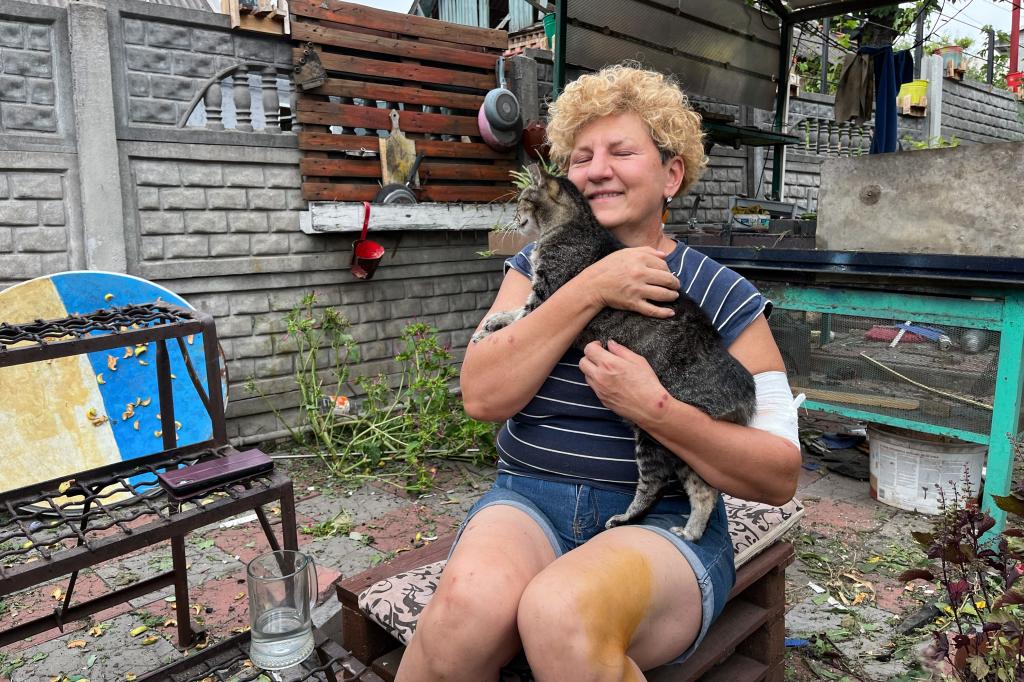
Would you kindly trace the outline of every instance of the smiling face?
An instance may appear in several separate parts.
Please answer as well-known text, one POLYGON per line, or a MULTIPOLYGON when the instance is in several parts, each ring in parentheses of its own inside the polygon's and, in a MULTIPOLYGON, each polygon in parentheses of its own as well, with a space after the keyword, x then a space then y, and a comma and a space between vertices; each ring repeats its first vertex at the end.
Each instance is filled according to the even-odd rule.
POLYGON ((684 175, 683 160, 677 156, 664 163, 645 124, 635 113, 626 113, 602 117, 579 129, 569 160, 567 177, 586 197, 599 223, 628 245, 634 236, 642 238, 661 229, 661 217, 665 199, 678 191, 684 175))

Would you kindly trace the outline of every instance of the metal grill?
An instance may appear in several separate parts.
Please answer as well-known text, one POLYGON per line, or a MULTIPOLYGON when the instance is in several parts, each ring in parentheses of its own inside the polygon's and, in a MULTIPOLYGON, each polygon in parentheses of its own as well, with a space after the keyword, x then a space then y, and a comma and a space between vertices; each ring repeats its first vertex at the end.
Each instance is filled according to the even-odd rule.
MULTIPOLYGON (((248 655, 250 634, 246 632, 219 643, 194 656, 164 667, 138 679, 142 682, 246 682, 269 678, 269 674, 252 665, 248 655)), ((381 678, 332 640, 321 638, 314 653, 298 666, 274 674, 273 679, 285 682, 300 682, 313 681, 336 682, 359 680, 365 682, 381 682, 381 678)))
POLYGON ((999 333, 995 331, 948 325, 939 326, 917 321, 906 329, 906 320, 779 309, 772 317, 770 324, 787 366, 794 392, 806 392, 808 400, 838 406, 847 410, 865 412, 934 425, 955 431, 987 437, 991 422, 998 359, 999 333))
MULTIPOLYGON (((78 544, 91 551, 96 549, 96 542, 111 535, 110 528, 130 536, 145 520, 171 522, 171 516, 182 511, 214 505, 226 499, 238 500, 247 490, 271 488, 270 474, 249 479, 242 483, 225 485, 205 496, 182 503, 170 498, 157 479, 156 473, 219 457, 235 450, 229 446, 189 453, 162 453, 153 461, 148 458, 118 465, 112 472, 109 467, 91 471, 83 476, 63 481, 53 481, 0 496, 0 578, 7 579, 23 568, 29 568, 32 554, 49 561, 55 554, 78 544)), ((0 588, 0 595, 9 592, 0 588)))

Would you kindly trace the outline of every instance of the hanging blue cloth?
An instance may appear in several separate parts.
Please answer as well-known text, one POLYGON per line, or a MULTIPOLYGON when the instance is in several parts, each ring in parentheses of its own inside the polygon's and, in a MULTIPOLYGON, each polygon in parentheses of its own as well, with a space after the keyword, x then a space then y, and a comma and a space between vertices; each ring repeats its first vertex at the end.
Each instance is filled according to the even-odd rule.
POLYGON ((873 56, 875 88, 875 129, 869 153, 873 154, 895 152, 898 147, 898 124, 896 98, 901 85, 913 79, 913 57, 909 51, 902 51, 894 54, 891 46, 881 47, 861 47, 857 53, 873 56))

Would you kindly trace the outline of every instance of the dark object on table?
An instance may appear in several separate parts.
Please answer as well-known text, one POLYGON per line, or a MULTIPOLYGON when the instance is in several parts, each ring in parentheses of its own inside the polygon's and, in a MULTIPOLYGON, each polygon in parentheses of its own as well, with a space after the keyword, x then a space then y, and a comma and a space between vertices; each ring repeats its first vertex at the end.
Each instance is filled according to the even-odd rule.
POLYGON ((255 474, 265 472, 273 468, 273 462, 267 454, 255 449, 242 452, 235 452, 221 457, 200 462, 180 468, 156 474, 161 484, 171 495, 178 498, 189 497, 214 487, 233 481, 240 480, 255 474))

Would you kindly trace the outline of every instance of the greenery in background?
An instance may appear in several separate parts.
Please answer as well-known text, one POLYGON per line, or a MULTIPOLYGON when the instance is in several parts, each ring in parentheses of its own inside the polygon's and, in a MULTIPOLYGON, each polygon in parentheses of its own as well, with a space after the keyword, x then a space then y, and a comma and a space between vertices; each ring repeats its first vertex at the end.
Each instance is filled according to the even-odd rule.
POLYGON ((905 137, 901 140, 906 146, 913 150, 919 150, 935 148, 954 148, 960 146, 960 141, 956 136, 952 136, 948 140, 941 136, 926 141, 924 140, 919 140, 909 137, 905 137))
MULTIPOLYGON (((995 503, 1007 513, 1007 528, 996 536, 985 537, 995 526, 994 518, 978 506, 966 469, 962 480, 947 496, 940 487, 941 509, 933 524, 932 533, 912 533, 931 561, 931 569, 913 569, 900 574, 901 580, 925 579, 935 581, 943 594, 945 603, 939 605, 946 615, 935 631, 931 656, 936 660, 946 660, 952 667, 953 678, 964 682, 1010 682, 1024 678, 1024 658, 1022 632, 1024 625, 1024 589, 1020 581, 1024 570, 1024 485, 1018 480, 1007 497, 993 496, 995 503), (959 657, 964 664, 958 668, 954 663, 959 657)), ((1024 444, 1013 440, 1015 460, 1019 462, 1024 455, 1024 444)))
MULTIPOLYGON (((830 36, 834 44, 830 44, 830 52, 833 57, 840 48, 850 51, 856 50, 850 35, 864 25, 881 30, 892 29, 899 38, 894 45, 894 50, 914 49, 915 43, 913 28, 919 13, 923 14, 926 22, 934 14, 942 11, 942 5, 934 0, 920 0, 911 6, 889 6, 830 18, 830 36)), ((954 39, 944 35, 927 35, 922 47, 924 55, 929 55, 938 48, 955 44, 974 55, 986 56, 988 48, 988 31, 993 26, 987 25, 981 29, 979 38, 962 37, 954 39)), ((821 56, 817 56, 796 59, 795 71, 801 78, 801 87, 805 92, 821 93, 821 56)), ((980 82, 987 82, 987 60, 964 54, 965 79, 980 82)), ((993 61, 993 86, 1007 90, 1008 54, 996 52, 993 61)), ((840 60, 829 65, 826 78, 827 94, 835 94, 844 63, 840 60)), ((812 36, 816 43, 820 42, 819 34, 824 30, 821 21, 803 25, 806 36, 812 36)), ((996 46, 1009 46, 1009 33, 996 29, 996 46)), ((949 3, 955 5, 955 0, 949 3)))
MULTIPOLYGON (((410 323, 401 333, 402 351, 394 357, 398 367, 397 377, 351 375, 351 366, 359 361, 358 343, 350 333, 350 321, 331 306, 318 311, 314 294, 308 294, 286 317, 287 335, 297 343, 296 378, 301 398, 299 425, 291 425, 271 403, 271 407, 297 443, 314 448, 331 473, 347 482, 357 483, 376 478, 417 493, 430 489, 435 471, 431 459, 460 459, 479 463, 492 462, 494 450, 494 425, 469 418, 459 397, 451 390, 459 372, 449 349, 438 344, 436 329, 424 323, 410 323), (335 413, 335 396, 345 395, 353 385, 363 394, 359 406, 346 415, 335 413)), ((251 376, 246 389, 265 398, 251 376)))

